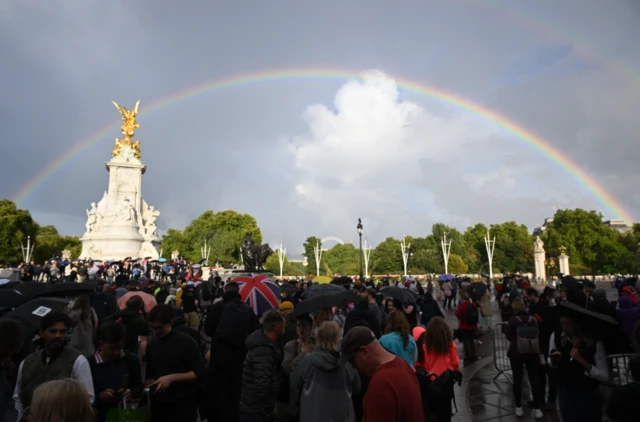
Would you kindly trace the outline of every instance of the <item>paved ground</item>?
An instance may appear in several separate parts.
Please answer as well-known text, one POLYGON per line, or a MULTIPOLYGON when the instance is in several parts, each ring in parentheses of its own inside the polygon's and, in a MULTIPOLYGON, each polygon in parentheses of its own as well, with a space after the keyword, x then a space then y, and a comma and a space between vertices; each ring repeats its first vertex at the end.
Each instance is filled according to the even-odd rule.
MULTIPOLYGON (((461 387, 456 387, 455 392, 458 412, 453 418, 454 422, 482 421, 501 422, 558 421, 562 420, 557 408, 543 408, 544 419, 535 419, 533 415, 533 409, 527 407, 527 402, 532 399, 527 380, 523 383, 523 392, 522 401, 525 413, 524 417, 519 418, 515 417, 515 400, 513 395, 510 372, 499 375, 494 365, 492 332, 487 332, 481 340, 482 345, 477 345, 477 352, 480 358, 477 362, 466 365, 462 364, 461 368, 464 378, 461 387)), ((605 288, 608 297, 611 301, 617 297, 615 290, 611 288, 609 283, 599 283, 598 287, 605 288)), ((458 323, 453 311, 444 311, 447 322, 453 327, 457 327, 458 323)), ((497 305, 494 301, 493 324, 501 322, 497 305)), ((498 355, 504 354, 504 347, 498 346, 498 355)), ((462 345, 458 344, 462 360, 462 345)))

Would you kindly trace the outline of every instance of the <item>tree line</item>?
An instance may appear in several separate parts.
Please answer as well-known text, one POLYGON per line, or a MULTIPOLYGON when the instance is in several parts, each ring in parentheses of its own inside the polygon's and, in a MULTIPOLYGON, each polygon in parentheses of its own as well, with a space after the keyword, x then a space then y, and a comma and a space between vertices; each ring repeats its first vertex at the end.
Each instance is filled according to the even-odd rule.
MULTIPOLYGON (((489 230, 490 238, 496 238, 492 272, 534 272, 533 245, 535 238, 524 225, 510 221, 500 224, 487 225, 480 223, 467 228, 464 232, 441 223, 433 224, 431 232, 405 237, 405 243, 410 246, 407 270, 413 274, 444 273, 444 264, 441 242, 445 232, 451 245, 448 269, 452 273, 489 273, 488 261, 484 238, 489 230)), ((548 260, 547 274, 558 271, 558 257, 563 246, 570 258, 571 273, 576 275, 589 274, 636 274, 640 269, 640 224, 634 224, 630 231, 622 233, 603 224, 603 216, 595 211, 575 210, 557 210, 552 222, 548 224, 542 237, 548 260)), ((162 237, 163 256, 168 259, 175 249, 193 263, 202 259, 202 248, 207 242, 210 263, 219 262, 225 266, 241 263, 240 245, 245 234, 251 230, 256 243, 262 242, 262 234, 255 217, 230 210, 215 212, 208 209, 182 230, 171 228, 162 237)), ((4 246, 0 251, 0 262, 19 263, 22 259, 21 246, 26 245, 27 235, 36 242, 33 259, 40 263, 68 248, 74 258, 81 253, 81 243, 78 237, 60 235, 54 226, 40 226, 31 216, 28 210, 18 209, 15 203, 6 199, 0 202, 0 240, 4 246)), ((348 274, 359 274, 359 249, 348 243, 335 245, 322 253, 320 271, 321 275, 348 274)), ((388 237, 370 251, 369 274, 401 274, 404 268, 400 244, 402 239, 388 237)), ((308 265, 304 266, 296 259, 284 259, 284 274, 300 276, 316 273, 314 246, 321 243, 319 237, 309 236, 302 245, 308 265)), ((279 275, 278 255, 274 253, 266 262, 265 268, 279 275)))

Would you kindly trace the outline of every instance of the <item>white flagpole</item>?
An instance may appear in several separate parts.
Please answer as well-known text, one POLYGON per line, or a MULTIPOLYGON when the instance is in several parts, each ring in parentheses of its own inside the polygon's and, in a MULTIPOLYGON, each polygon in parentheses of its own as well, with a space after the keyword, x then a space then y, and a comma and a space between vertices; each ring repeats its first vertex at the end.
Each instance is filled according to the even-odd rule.
POLYGON ((319 277, 319 271, 322 253, 322 249, 320 244, 318 240, 316 244, 314 247, 314 253, 316 260, 317 277, 318 275, 319 277))
POLYGON ((447 242, 446 232, 444 232, 444 235, 442 241, 441 239, 441 243, 443 255, 445 270, 445 274, 448 274, 448 262, 450 254, 451 243, 451 239, 447 242))
POLYGON ((283 275, 283 269, 286 256, 286 248, 283 248, 283 244, 281 240, 279 249, 277 250, 280 268, 280 276, 282 279, 283 275))
POLYGON ((405 239, 406 236, 403 235, 403 238, 400 245, 401 247, 403 261, 404 267, 404 275, 407 276, 407 270, 408 260, 410 248, 410 244, 407 245, 405 239))
POLYGON ((485 237, 484 237, 488 260, 489 266, 489 276, 491 281, 493 277, 492 268, 492 263, 494 254, 495 244, 495 236, 491 240, 489 230, 487 230, 487 233, 485 237))

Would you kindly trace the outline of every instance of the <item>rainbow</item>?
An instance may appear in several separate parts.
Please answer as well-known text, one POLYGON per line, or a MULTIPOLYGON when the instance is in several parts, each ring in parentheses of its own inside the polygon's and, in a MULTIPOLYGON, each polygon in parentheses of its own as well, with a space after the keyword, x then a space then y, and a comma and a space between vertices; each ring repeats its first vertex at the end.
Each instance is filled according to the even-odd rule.
MULTIPOLYGON (((621 218, 628 222, 635 221, 630 213, 594 179, 567 156, 548 142, 496 112, 454 94, 420 82, 393 77, 401 89, 425 96, 473 114, 503 129, 541 155, 547 158, 566 171, 570 176, 599 202, 613 218, 621 218)), ((207 82, 160 99, 141 109, 140 115, 146 115, 163 109, 173 104, 186 100, 225 89, 271 81, 307 79, 361 80, 362 76, 358 71, 346 69, 326 68, 304 68, 266 69, 232 76, 207 82)), ((12 199, 20 205, 48 179, 83 151, 105 138, 118 134, 120 122, 119 119, 86 138, 79 140, 77 144, 55 159, 18 189, 12 199)))

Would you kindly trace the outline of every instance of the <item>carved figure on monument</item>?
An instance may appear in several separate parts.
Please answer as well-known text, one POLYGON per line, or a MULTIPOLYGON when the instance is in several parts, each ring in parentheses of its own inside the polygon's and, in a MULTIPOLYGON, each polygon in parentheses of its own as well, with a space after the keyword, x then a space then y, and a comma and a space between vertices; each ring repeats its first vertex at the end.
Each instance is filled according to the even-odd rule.
POLYGON ((98 231, 98 227, 99 217, 98 210, 95 202, 91 202, 91 210, 86 210, 88 219, 86 225, 86 229, 87 233, 98 231))
POLYGON ((88 250, 89 256, 84 258, 99 257, 100 257, 102 253, 101 254, 101 249, 96 246, 96 245, 92 243, 89 247, 88 250))
POLYGON ((61 254, 63 260, 71 260, 71 251, 68 249, 66 249, 62 251, 61 254))
POLYGON ((543 250, 544 243, 538 235, 534 244, 534 251, 540 251, 544 252, 544 248, 543 250))
POLYGON ((268 244, 258 246, 252 237, 252 233, 248 232, 242 242, 241 253, 242 251, 242 258, 245 270, 250 271, 260 271, 264 270, 263 265, 269 255, 273 252, 270 248, 268 244))
POLYGON ((146 236, 151 236, 155 237, 157 234, 157 227, 155 222, 160 214, 160 212, 156 210, 152 206, 147 210, 147 214, 145 216, 145 220, 144 227, 146 236))
POLYGON ((174 250, 171 255, 171 257, 172 261, 177 259, 180 255, 180 254, 178 250, 174 250))
POLYGON ((126 197, 119 207, 119 210, 117 216, 119 220, 124 221, 132 222, 137 222, 136 213, 135 209, 129 200, 126 197))
POLYGON ((121 157, 125 159, 125 161, 131 161, 132 158, 139 160, 141 156, 140 149, 140 142, 138 141, 133 142, 131 138, 134 136, 135 129, 139 127, 139 125, 136 120, 140 101, 138 100, 132 110, 128 110, 114 101, 113 103, 119 111, 121 113, 123 124, 121 128, 122 132, 125 137, 121 139, 116 138, 114 147, 112 153, 112 157, 121 157))

